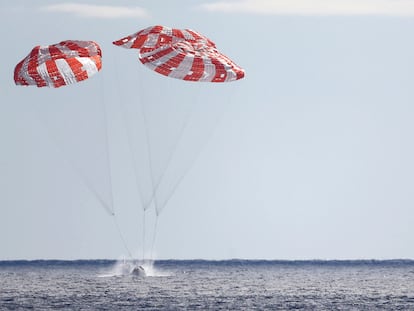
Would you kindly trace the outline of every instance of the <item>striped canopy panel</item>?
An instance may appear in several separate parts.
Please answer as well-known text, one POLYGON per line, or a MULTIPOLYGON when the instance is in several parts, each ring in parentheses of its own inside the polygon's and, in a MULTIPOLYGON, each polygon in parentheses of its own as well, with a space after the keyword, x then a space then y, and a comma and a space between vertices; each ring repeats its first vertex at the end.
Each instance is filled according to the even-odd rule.
POLYGON ((34 85, 41 87, 47 86, 56 88, 70 84, 79 82, 87 79, 99 71, 102 67, 101 57, 102 55, 101 50, 98 44, 92 41, 77 41, 67 40, 59 43, 47 46, 37 46, 33 48, 29 55, 16 65, 14 72, 14 80, 16 84, 25 86, 34 85))
POLYGON ((189 29, 180 30, 163 26, 152 26, 133 34, 125 37, 113 42, 113 44, 127 48, 132 48, 139 49, 139 60, 146 66, 152 70, 169 77, 190 81, 213 82, 228 82, 237 80, 244 77, 244 70, 223 54, 218 51, 214 42, 197 32, 189 29))

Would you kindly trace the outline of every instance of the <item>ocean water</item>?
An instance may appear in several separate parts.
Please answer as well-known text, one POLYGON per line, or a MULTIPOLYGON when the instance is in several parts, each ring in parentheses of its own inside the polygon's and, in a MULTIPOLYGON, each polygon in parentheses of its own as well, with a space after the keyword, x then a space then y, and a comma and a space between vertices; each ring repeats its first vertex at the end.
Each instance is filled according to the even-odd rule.
POLYGON ((219 261, 207 261, 195 260, 183 261, 167 260, 145 265, 147 277, 137 277, 130 274, 131 267, 128 263, 106 260, 92 260, 90 261, 0 261, 0 310, 414 310, 414 261, 402 260, 380 261, 249 261, 241 260, 219 261))

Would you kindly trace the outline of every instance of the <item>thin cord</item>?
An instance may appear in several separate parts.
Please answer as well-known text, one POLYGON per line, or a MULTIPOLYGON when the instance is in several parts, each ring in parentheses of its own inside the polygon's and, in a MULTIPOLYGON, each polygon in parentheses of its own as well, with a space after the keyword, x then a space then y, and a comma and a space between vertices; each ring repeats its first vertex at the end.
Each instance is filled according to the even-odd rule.
MULTIPOLYGON (((102 90, 101 94, 102 98, 101 98, 103 114, 104 122, 105 134, 105 143, 107 152, 106 152, 108 168, 109 179, 110 189, 110 198, 113 211, 112 215, 119 235, 124 247, 132 260, 133 258, 132 254, 127 244, 123 234, 120 228, 114 206, 113 192, 112 175, 111 166, 110 153, 109 142, 108 119, 108 114, 105 103, 105 98, 102 90)), ((101 78, 101 87, 103 91, 105 89, 103 83, 103 78, 101 78)))
POLYGON ((93 186, 90 182, 88 178, 83 174, 81 169, 77 166, 75 164, 73 160, 71 161, 66 155, 63 148, 58 139, 54 133, 56 132, 49 129, 46 125, 48 122, 42 119, 42 118, 39 114, 39 110, 35 109, 36 112, 33 114, 38 118, 36 118, 40 125, 42 125, 44 132, 51 142, 57 151, 61 154, 63 159, 77 176, 84 185, 95 197, 100 204, 109 214, 109 215, 113 215, 114 213, 112 202, 107 203, 93 186))
POLYGON ((116 227, 122 242, 124 247, 128 253, 129 257, 133 260, 134 259, 130 250, 127 245, 126 240, 125 240, 119 225, 117 219, 116 215, 114 213, 113 215, 114 222, 116 226, 116 227))
POLYGON ((154 260, 154 247, 157 233, 158 219, 158 214, 156 214, 156 217, 154 227, 154 231, 152 243, 151 248, 151 254, 150 259, 153 260, 154 260))
MULTIPOLYGON (((150 202, 154 201, 153 200, 157 201, 157 195, 158 189, 162 182, 169 167, 170 167, 173 157, 177 150, 178 146, 181 141, 187 127, 189 123, 189 121, 194 111, 194 105, 193 105, 186 114, 186 115, 178 136, 176 139, 170 152, 166 163, 162 172, 155 184, 152 195, 151 196, 150 202)), ((162 205, 161 208, 157 202, 156 201, 155 207, 156 211, 160 210, 164 207, 162 205)))
POLYGON ((142 243, 142 260, 144 263, 145 257, 145 241, 146 231, 146 227, 145 222, 146 224, 145 218, 146 218, 145 216, 146 212, 144 209, 143 214, 143 226, 142 243))
MULTIPOLYGON (((197 161, 198 158, 202 152, 204 148, 207 143, 205 143, 198 151, 196 155, 191 163, 186 169, 175 184, 172 190, 165 200, 161 205, 162 209, 158 210, 156 211, 157 213, 157 217, 161 212, 162 210, 168 203, 178 188, 181 183, 192 168, 197 161)), ((206 140, 206 142, 210 139, 221 120, 223 113, 222 113, 220 114, 219 114, 217 119, 215 123, 206 140)), ((227 100, 229 105, 230 100, 229 97, 227 100)))
POLYGON ((109 180, 109 185, 110 203, 112 207, 113 211, 113 214, 115 214, 114 203, 113 189, 112 178, 111 162, 110 155, 109 141, 108 122, 108 115, 105 102, 105 98, 103 93, 104 87, 104 83, 103 78, 100 78, 101 93, 100 91, 101 97, 101 103, 103 118, 103 123, 105 135, 106 160, 107 165, 107 169, 109 180))
POLYGON ((155 196, 155 201, 154 198, 154 192, 155 194, 154 185, 153 166, 152 159, 151 146, 149 134, 149 125, 145 111, 144 103, 140 103, 141 109, 141 113, 144 121, 145 137, 147 148, 149 167, 150 171, 151 187, 152 193, 149 202, 146 202, 144 206, 144 211, 148 209, 152 202, 154 201, 155 206, 155 209, 157 206, 157 201, 155 196))
MULTIPOLYGON (((145 202, 142 187, 139 181, 138 175, 138 169, 136 161, 137 156, 133 147, 132 129, 131 128, 130 123, 127 118, 128 113, 124 103, 126 103, 124 92, 120 91, 120 86, 119 81, 120 81, 118 68, 119 68, 118 64, 118 60, 114 55, 114 61, 116 69, 117 92, 119 96, 116 96, 120 99, 122 115, 126 130, 129 149, 131 153, 132 159, 133 168, 134 176, 136 184, 139 194, 142 208, 144 212, 143 218, 142 249, 142 257, 144 260, 145 252, 145 234, 146 230, 145 225, 145 202)), ((141 106, 142 99, 141 92, 140 90, 134 94, 139 97, 138 102, 141 106)), ((141 89, 141 86, 138 79, 138 88, 141 89)))

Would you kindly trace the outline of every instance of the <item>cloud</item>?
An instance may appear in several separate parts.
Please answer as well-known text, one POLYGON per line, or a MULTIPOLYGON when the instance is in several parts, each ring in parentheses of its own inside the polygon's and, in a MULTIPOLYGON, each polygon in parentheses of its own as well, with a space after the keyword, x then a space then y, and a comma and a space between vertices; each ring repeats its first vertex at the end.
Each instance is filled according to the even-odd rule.
POLYGON ((118 18, 130 18, 134 17, 143 18, 149 18, 149 13, 145 9, 138 7, 113 6, 95 5, 84 4, 74 3, 63 3, 43 7, 40 9, 44 11, 55 12, 62 12, 67 13, 74 14, 81 17, 113 19, 118 18))
POLYGON ((371 15, 394 16, 414 16, 414 0, 238 0, 226 0, 206 3, 199 6, 201 9, 213 12, 242 13, 246 13, 266 15, 371 15))

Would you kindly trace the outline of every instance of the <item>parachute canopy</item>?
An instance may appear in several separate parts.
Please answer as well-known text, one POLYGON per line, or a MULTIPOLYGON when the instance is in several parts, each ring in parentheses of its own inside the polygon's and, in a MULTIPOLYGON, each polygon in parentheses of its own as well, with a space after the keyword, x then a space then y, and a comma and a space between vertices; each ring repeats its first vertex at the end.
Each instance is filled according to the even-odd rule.
POLYGON ((190 81, 211 82, 228 82, 237 80, 244 77, 244 70, 223 54, 218 51, 214 42, 197 32, 189 29, 180 30, 164 26, 157 25, 142 30, 113 42, 113 44, 127 48, 139 49, 139 60, 146 66, 152 70, 169 77, 190 81))
POLYGON ((33 48, 29 55, 16 65, 14 72, 14 80, 16 85, 35 85, 39 87, 47 86, 56 88, 85 80, 97 73, 102 67, 101 57, 102 55, 101 50, 98 44, 92 41, 79 41, 67 40, 56 44, 45 46, 37 46, 33 48))

